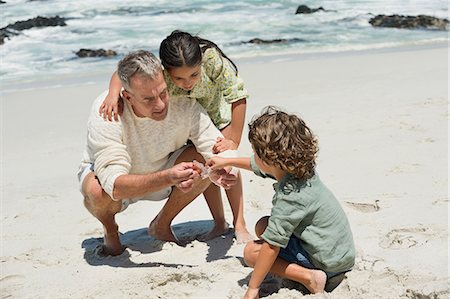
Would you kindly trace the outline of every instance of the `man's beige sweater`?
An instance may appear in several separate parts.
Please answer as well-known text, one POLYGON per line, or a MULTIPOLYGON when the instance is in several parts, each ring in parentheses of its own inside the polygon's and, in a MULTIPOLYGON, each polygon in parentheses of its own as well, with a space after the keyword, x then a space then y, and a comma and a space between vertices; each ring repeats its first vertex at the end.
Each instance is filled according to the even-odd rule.
POLYGON ((140 118, 135 115, 131 107, 125 101, 123 114, 119 121, 105 121, 99 114, 99 108, 108 91, 104 91, 93 103, 88 121, 87 145, 83 157, 83 163, 94 163, 94 171, 106 193, 114 199, 113 195, 114 183, 117 177, 126 174, 144 174, 159 171, 167 161, 170 154, 185 145, 188 140, 192 141, 198 151, 206 160, 213 156, 212 149, 218 137, 223 137, 221 133, 213 124, 205 110, 193 99, 184 98, 170 99, 168 113, 165 119, 161 121, 156 121, 149 118, 140 118))

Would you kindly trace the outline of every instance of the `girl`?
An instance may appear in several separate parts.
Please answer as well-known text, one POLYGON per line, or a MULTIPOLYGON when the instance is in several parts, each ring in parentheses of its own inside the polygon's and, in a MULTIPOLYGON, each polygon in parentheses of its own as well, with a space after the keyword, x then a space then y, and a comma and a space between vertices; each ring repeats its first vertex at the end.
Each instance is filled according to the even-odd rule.
MULTIPOLYGON (((245 119, 246 101, 248 94, 242 79, 238 76, 237 67, 220 49, 215 43, 181 31, 173 31, 160 45, 160 58, 164 68, 165 79, 171 98, 184 97, 195 98, 206 110, 214 124, 223 134, 225 138, 219 138, 213 150, 216 154, 229 149, 237 149, 241 139, 245 119)), ((233 214, 233 221, 237 242, 242 243, 252 240, 252 236, 248 233, 243 216, 243 201, 241 184, 226 191, 233 214)), ((121 83, 115 72, 111 79, 108 94, 98 112, 106 119, 112 120, 113 116, 117 122, 121 107, 120 99, 121 83)))

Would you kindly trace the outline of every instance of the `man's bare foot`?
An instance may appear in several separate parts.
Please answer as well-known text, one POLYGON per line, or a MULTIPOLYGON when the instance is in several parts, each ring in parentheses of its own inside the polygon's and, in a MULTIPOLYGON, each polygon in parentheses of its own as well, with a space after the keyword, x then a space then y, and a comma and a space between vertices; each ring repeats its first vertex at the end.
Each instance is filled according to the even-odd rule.
POLYGON ((118 231, 114 233, 104 234, 104 243, 98 252, 99 255, 106 256, 115 256, 119 255, 123 253, 126 247, 121 244, 118 231))
POLYGON ((207 241, 222 235, 226 234, 230 232, 230 229, 227 223, 226 222, 222 222, 224 223, 218 224, 216 223, 213 229, 209 232, 205 234, 198 237, 197 240, 202 241, 207 241))
POLYGON ((158 224, 157 216, 150 224, 148 228, 148 234, 153 237, 159 240, 164 241, 174 242, 179 245, 184 245, 184 243, 178 240, 173 233, 172 229, 171 229, 170 225, 166 226, 162 226, 158 224))
POLYGON ((251 235, 246 228, 242 229, 235 229, 235 232, 234 232, 237 244, 244 244, 251 241, 255 239, 254 236, 251 235))
POLYGON ((318 293, 323 293, 327 279, 327 277, 324 271, 320 270, 311 269, 311 279, 309 284, 304 286, 313 294, 318 293))

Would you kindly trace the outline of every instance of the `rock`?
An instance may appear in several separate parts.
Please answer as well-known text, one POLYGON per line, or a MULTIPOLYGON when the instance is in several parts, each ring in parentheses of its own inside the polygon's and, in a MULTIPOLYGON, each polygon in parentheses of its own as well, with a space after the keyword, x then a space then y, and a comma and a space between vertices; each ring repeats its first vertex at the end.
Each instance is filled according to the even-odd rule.
POLYGON ((449 22, 447 19, 443 19, 430 16, 423 15, 415 16, 391 15, 377 15, 369 20, 370 24, 375 27, 401 28, 414 29, 422 29, 420 28, 431 29, 446 30, 449 22))
POLYGON ((6 2, 0 0, 0 4, 6 4, 6 2))
POLYGON ((322 7, 316 8, 317 9, 312 9, 305 5, 299 5, 297 9, 295 14, 309 14, 314 13, 318 11, 324 11, 326 10, 322 7))
POLYGON ((246 43, 258 44, 262 44, 279 43, 287 43, 287 41, 286 39, 282 39, 264 40, 259 38, 255 38, 250 40, 246 43))
POLYGON ((85 49, 80 49, 76 54, 77 56, 82 58, 87 57, 109 57, 116 56, 117 54, 115 51, 111 50, 97 49, 99 50, 85 49))
POLYGON ((282 43, 299 42, 304 41, 304 40, 296 38, 288 39, 278 39, 266 40, 258 38, 255 38, 243 43, 261 44, 267 44, 282 43))
POLYGON ((48 18, 39 16, 38 17, 24 21, 19 21, 12 24, 7 25, 7 26, 0 29, 0 45, 2 45, 7 37, 8 39, 15 35, 18 35, 20 31, 28 29, 35 27, 61 26, 66 26, 65 19, 58 16, 48 18))
POLYGON ((66 26, 65 19, 58 16, 48 18, 39 16, 38 17, 24 21, 19 21, 9 25, 1 29, 11 29, 15 30, 20 31, 28 29, 35 27, 61 26, 66 26))

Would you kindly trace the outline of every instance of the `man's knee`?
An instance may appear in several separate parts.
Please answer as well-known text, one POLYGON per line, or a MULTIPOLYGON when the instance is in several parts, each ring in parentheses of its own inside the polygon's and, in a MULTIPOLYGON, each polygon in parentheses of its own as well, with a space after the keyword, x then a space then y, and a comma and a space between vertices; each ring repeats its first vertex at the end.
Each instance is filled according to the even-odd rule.
POLYGON ((196 160, 202 163, 206 162, 205 161, 203 157, 197 150, 195 147, 196 146, 189 146, 183 151, 177 159, 175 164, 177 164, 181 162, 190 162, 194 160, 196 160))
POLYGON ((87 197, 88 197, 93 200, 101 198, 103 193, 103 190, 94 173, 92 172, 86 176, 83 182, 82 188, 83 194, 87 197))
POLYGON ((94 174, 95 173, 90 173, 85 179, 83 183, 83 187, 84 201, 86 208, 102 205, 102 203, 106 204, 108 200, 108 195, 104 191, 101 186, 94 174))

